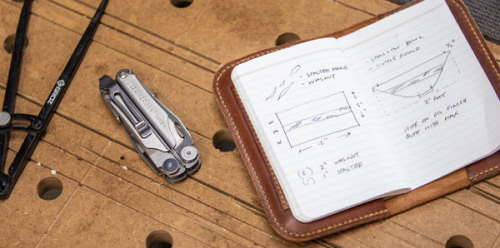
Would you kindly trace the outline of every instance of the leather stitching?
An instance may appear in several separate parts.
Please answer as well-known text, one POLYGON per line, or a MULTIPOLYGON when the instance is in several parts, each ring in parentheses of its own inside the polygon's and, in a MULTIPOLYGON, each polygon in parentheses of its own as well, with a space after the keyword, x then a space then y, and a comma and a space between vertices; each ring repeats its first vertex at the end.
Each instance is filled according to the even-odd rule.
MULTIPOLYGON (((215 80, 216 83, 217 95, 221 102, 224 111, 228 117, 231 126, 234 127, 236 138, 241 147, 243 155, 249 166, 251 172, 253 176, 255 185, 259 188, 259 192, 263 195, 264 202, 271 216, 273 221, 279 229, 281 233, 291 237, 299 238, 305 238, 317 234, 332 230, 346 225, 353 224, 356 222, 365 220, 389 212, 389 210, 385 209, 367 214, 321 228, 319 228, 313 231, 305 233, 299 233, 291 232, 280 224, 275 214, 258 176, 251 161, 245 146, 242 142, 238 127, 235 123, 231 114, 228 110, 227 106, 221 94, 219 85, 220 79, 228 70, 239 64, 268 53, 280 50, 281 48, 277 49, 273 49, 260 53, 255 54, 242 60, 233 63, 224 67, 215 80)), ((277 183, 276 179, 273 175, 272 180, 277 183)))
MULTIPOLYGON (((488 53, 486 49, 483 44, 479 38, 481 34, 478 34, 476 30, 470 20, 467 16, 465 11, 462 5, 460 4, 455 0, 452 0, 453 4, 455 5, 460 9, 462 17, 464 17, 470 30, 472 30, 472 31, 474 35, 473 36, 480 45, 480 46, 482 50, 483 54, 487 55, 488 53)), ((469 179, 471 182, 483 176, 487 176, 487 173, 497 170, 499 167, 498 165, 484 170, 483 170, 469 176, 469 179)), ((500 73, 498 72, 497 68, 492 60, 490 56, 486 56, 488 60, 490 67, 494 70, 497 77, 500 77, 500 73)))
MULTIPOLYGON (((279 184, 273 169, 267 166, 267 164, 269 164, 267 157, 263 157, 266 161, 267 162, 266 167, 271 175, 272 176, 274 185, 278 192, 277 192, 281 203, 284 208, 288 210, 289 206, 288 203, 282 191, 280 184, 279 184)), ((231 87, 233 93, 237 99, 237 100, 241 101, 238 94, 234 89, 234 87, 231 87)), ((257 139, 256 143, 261 150, 263 150, 263 148, 259 141, 257 139)), ((257 137, 257 134, 256 134, 254 129, 252 127, 250 130, 254 136, 255 137, 257 137)), ((244 116, 249 120, 248 114, 244 110, 243 112, 244 116)), ((238 62, 236 65, 239 64, 238 62)))
MULTIPOLYGON (((492 167, 481 171, 470 176, 469 175, 469 180, 472 182, 477 181, 475 180, 481 179, 488 176, 489 174, 487 173, 492 172, 498 170, 500 168, 497 164, 497 166, 492 167)), ((494 174, 496 173, 491 173, 494 174)))
MULTIPOLYGON (((268 209, 273 221, 278 227, 282 233, 288 236, 304 238, 342 227, 342 226, 354 224, 354 223, 378 216, 389 212, 388 208, 357 217, 341 222, 336 223, 310 232, 300 233, 291 232, 280 224, 271 206, 258 176, 255 171, 255 170, 244 145, 241 141, 239 130, 235 123, 231 114, 228 110, 227 106, 221 95, 219 85, 220 78, 231 68, 232 68, 239 64, 249 60, 281 49, 281 48, 277 49, 273 49, 260 53, 254 54, 254 55, 228 65, 221 71, 216 79, 216 84, 217 94, 222 104, 223 109, 227 116, 230 123, 234 128, 236 136, 243 152, 243 155, 248 163, 250 170, 253 175, 254 181, 260 192, 263 196, 263 199, 267 209, 268 209)), ((461 10, 461 16, 465 18, 470 29, 474 34, 475 39, 478 41, 484 54, 488 54, 476 31, 466 14, 463 6, 456 2, 456 0, 449 0, 461 10)), ((487 169, 470 176, 469 179, 472 181, 486 174, 499 168, 499 166, 495 166, 495 167, 487 169)), ((500 74, 498 71, 490 57, 491 56, 485 56, 498 77, 500 74)), ((277 184, 275 175, 273 173, 272 180, 277 184)), ((282 197, 282 193, 279 191, 280 197, 282 197)))

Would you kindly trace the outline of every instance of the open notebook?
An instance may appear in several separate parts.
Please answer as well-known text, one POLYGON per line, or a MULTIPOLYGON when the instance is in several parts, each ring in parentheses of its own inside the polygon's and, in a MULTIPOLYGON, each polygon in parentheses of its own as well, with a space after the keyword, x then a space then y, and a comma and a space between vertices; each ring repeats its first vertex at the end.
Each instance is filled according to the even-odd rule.
POLYGON ((300 222, 310 222, 374 199, 401 193, 417 188, 498 151, 500 143, 500 101, 446 3, 442 0, 425 0, 345 36, 338 38, 323 38, 305 42, 264 55, 237 65, 232 71, 231 78, 294 216, 300 222))

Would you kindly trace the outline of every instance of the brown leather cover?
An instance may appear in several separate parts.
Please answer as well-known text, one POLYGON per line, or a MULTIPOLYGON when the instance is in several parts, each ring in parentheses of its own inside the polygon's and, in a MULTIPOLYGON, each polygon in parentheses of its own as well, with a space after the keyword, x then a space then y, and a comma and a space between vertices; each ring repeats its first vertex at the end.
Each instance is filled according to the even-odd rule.
MULTIPOLYGON (((285 239, 295 241, 304 241, 313 239, 370 222, 391 216, 470 185, 484 179, 497 175, 500 171, 500 151, 489 157, 410 192, 386 199, 380 199, 372 201, 309 223, 300 222, 294 218, 270 165, 231 80, 231 72, 236 65, 262 55, 276 51, 303 41, 293 43, 266 49, 228 63, 219 70, 214 79, 214 92, 217 101, 226 119, 262 203, 269 221, 274 230, 285 239)), ((498 97, 500 94, 500 70, 465 5, 459 0, 447 0, 447 3, 488 77, 495 89, 498 97)), ((323 36, 340 37, 414 4, 419 1, 414 1, 395 10, 375 17, 344 30, 323 36)))

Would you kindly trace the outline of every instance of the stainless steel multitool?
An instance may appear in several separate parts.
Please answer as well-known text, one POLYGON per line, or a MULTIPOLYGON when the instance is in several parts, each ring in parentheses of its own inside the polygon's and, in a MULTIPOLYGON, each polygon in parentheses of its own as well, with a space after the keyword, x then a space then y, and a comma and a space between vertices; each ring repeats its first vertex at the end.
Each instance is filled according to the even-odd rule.
POLYGON ((99 81, 101 94, 114 115, 124 128, 137 151, 150 167, 158 174, 164 176, 167 181, 171 183, 175 183, 180 181, 199 169, 201 163, 198 151, 195 147, 192 137, 182 123, 173 113, 157 100, 153 94, 144 86, 130 70, 125 69, 118 72, 115 80, 108 76, 103 76, 99 81))

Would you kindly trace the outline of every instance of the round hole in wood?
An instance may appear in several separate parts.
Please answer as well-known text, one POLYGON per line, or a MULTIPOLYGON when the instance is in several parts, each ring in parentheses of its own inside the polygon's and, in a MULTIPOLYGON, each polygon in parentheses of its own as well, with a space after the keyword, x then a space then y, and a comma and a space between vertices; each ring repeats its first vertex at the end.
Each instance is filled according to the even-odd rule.
POLYGON ((474 247, 472 241, 468 238, 466 236, 460 235, 455 235, 451 237, 450 237, 446 243, 445 247, 448 248, 472 248, 474 247))
POLYGON ((37 190, 38 195, 41 199, 49 201, 57 198, 61 195, 63 188, 62 182, 57 178, 53 177, 47 177, 49 178, 45 178, 38 183, 37 190))
POLYGON ((226 129, 222 129, 222 130, 217 131, 213 137, 212 141, 215 148, 223 152, 228 152, 233 151, 236 147, 235 143, 232 136, 231 135, 230 131, 226 129))
MULTIPOLYGON (((11 54, 13 52, 15 44, 15 39, 16 35, 14 34, 10 34, 4 41, 4 45, 3 43, 4 48, 7 52, 7 53, 11 54)), ((25 37, 24 42, 24 48, 26 48, 27 47, 29 42, 27 37, 25 37)))
POLYGON ((191 5, 193 1, 194 0, 170 0, 171 4, 176 7, 179 8, 185 8, 191 5))
POLYGON ((161 230, 157 230, 149 234, 146 240, 146 248, 169 248, 173 247, 173 241, 171 236, 168 232, 161 230))
POLYGON ((293 33, 284 33, 280 35, 279 35, 275 42, 275 45, 281 45, 295 41, 300 40, 300 38, 297 34, 293 33))

